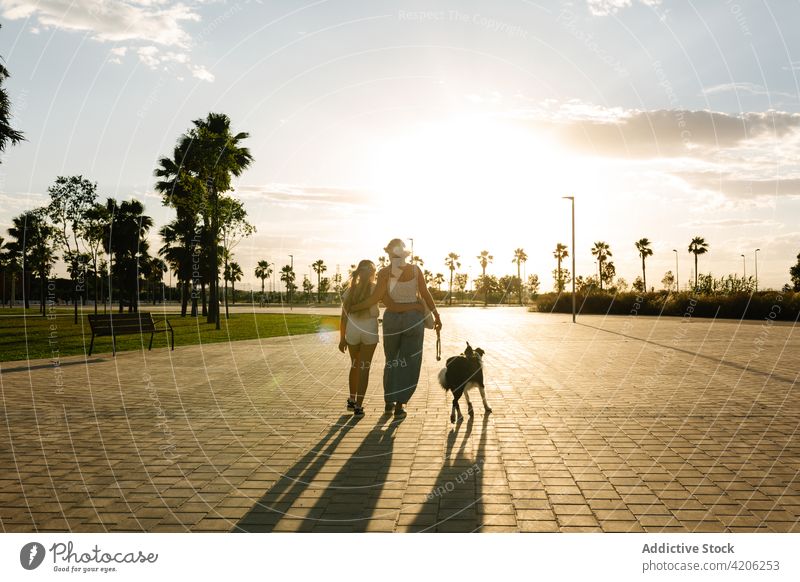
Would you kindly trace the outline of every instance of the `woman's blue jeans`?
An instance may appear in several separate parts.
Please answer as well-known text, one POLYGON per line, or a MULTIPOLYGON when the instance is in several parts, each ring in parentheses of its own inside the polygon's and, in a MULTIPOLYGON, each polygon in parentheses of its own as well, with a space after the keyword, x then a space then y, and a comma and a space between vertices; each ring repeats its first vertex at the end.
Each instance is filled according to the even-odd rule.
POLYGON ((423 314, 419 311, 409 311, 401 313, 393 312, 386 310, 383 316, 383 345, 386 361, 384 372, 384 398, 386 403, 408 403, 417 386, 421 368, 424 333, 423 314))

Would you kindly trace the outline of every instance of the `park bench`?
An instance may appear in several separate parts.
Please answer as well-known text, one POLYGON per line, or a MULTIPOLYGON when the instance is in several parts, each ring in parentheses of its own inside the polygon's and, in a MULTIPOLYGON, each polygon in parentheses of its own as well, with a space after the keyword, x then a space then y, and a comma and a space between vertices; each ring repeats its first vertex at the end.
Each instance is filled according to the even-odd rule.
MULTIPOLYGON (((150 333, 150 340, 148 350, 152 349, 153 338, 156 331, 156 323, 153 319, 152 314, 148 312, 141 312, 137 313, 93 315, 88 315, 88 319, 92 332, 92 336, 88 356, 92 353, 95 337, 110 336, 112 341, 112 352, 114 356, 116 351, 115 340, 116 336, 150 333)), ((166 330, 170 332, 171 344, 171 349, 174 350, 174 331, 169 321, 165 319, 166 330)))

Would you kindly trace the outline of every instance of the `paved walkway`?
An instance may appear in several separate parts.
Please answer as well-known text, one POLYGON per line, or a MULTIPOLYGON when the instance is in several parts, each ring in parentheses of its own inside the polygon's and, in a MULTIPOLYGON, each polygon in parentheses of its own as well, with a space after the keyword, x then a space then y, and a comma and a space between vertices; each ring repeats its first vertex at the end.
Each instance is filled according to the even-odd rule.
POLYGON ((344 409, 347 364, 333 333, 136 353, 65 359, 58 368, 46 361, 0 364, 2 419, 0 431, 0 523, 3 531, 92 531, 115 530, 180 531, 692 531, 800 531, 800 392, 796 386, 800 338, 793 326, 725 321, 585 316, 577 326, 561 315, 528 314, 521 310, 465 308, 445 311, 444 355, 460 352, 466 339, 486 350, 487 393, 495 414, 485 416, 479 404, 474 418, 453 427, 448 421, 449 399, 437 385, 432 336, 428 337, 421 383, 403 422, 382 415, 380 375, 374 371, 363 420, 355 421, 344 409))

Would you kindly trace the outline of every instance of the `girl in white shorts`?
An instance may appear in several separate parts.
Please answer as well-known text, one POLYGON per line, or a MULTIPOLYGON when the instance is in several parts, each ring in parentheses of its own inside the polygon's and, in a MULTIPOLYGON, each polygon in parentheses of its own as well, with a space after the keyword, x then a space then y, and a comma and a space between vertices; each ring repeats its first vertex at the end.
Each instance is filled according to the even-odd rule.
POLYGON ((376 268, 372 261, 362 260, 352 274, 342 297, 343 302, 341 319, 339 348, 341 352, 349 351, 351 366, 349 377, 349 397, 347 401, 347 408, 352 409, 355 415, 364 415, 363 402, 369 379, 370 366, 378 341, 378 324, 379 310, 377 303, 362 311, 351 312, 350 307, 359 303, 370 297, 375 287, 376 268))

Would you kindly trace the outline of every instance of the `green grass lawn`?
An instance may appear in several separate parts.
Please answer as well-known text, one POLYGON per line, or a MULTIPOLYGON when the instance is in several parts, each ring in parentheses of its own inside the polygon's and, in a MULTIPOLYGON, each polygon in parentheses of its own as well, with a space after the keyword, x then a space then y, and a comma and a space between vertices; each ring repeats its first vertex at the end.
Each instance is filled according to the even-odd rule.
MULTIPOLYGON (((28 317, 9 317, 5 311, 0 310, 0 361, 10 361, 85 354, 88 350, 91 338, 91 330, 85 315, 79 317, 77 326, 73 322, 72 307, 57 308, 57 318, 48 319, 38 315, 35 309, 28 312, 28 317)), ((339 325, 339 316, 292 314, 235 313, 228 321, 223 316, 220 330, 215 330, 213 324, 207 324, 204 318, 182 318, 175 314, 166 315, 174 330, 176 347, 191 345, 314 333, 337 330, 339 325)), ((147 349, 150 334, 118 336, 117 340, 117 351, 147 349)), ((111 354, 111 337, 97 337, 92 354, 111 354)), ((153 339, 153 350, 168 348, 168 334, 159 330, 153 339)), ((164 315, 153 311, 157 329, 162 330, 166 327, 163 323, 164 315)), ((22 310, 14 310, 19 315, 22 310)))

